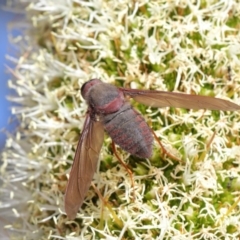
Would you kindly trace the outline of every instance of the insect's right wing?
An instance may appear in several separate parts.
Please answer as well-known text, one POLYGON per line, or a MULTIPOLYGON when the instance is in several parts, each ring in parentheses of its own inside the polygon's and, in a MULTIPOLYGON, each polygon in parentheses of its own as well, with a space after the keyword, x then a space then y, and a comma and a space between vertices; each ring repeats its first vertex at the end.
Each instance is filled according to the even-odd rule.
POLYGON ((89 188, 95 171, 97 166, 99 155, 102 146, 104 135, 104 130, 101 122, 95 121, 91 119, 89 113, 88 113, 86 117, 82 132, 80 137, 74 159, 67 186, 65 196, 65 210, 67 215, 69 219, 75 219, 76 215, 84 200, 86 194, 89 188))
POLYGON ((240 110, 240 106, 229 101, 213 97, 196 95, 179 93, 175 92, 160 91, 148 90, 139 90, 135 89, 119 88, 124 94, 124 95, 128 96, 141 103, 153 107, 173 107, 191 109, 199 109, 220 110, 227 111, 240 110))

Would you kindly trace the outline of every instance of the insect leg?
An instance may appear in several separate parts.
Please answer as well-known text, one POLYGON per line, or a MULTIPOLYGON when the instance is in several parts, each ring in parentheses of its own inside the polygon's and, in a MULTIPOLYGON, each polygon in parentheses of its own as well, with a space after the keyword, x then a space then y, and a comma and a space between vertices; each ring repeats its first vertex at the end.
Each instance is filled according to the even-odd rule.
POLYGON ((178 161, 178 162, 182 162, 182 160, 173 155, 166 150, 161 142, 158 138, 154 131, 150 128, 154 136, 154 137, 161 148, 162 150, 162 154, 163 156, 166 155, 172 159, 178 161))
POLYGON ((206 155, 210 148, 211 144, 213 141, 216 134, 216 132, 214 132, 206 146, 206 150, 203 152, 202 153, 198 159, 198 162, 202 162, 204 159, 206 155))
POLYGON ((118 154, 115 146, 115 144, 112 140, 112 148, 114 153, 118 160, 122 165, 128 173, 130 177, 131 181, 131 183, 133 190, 133 198, 135 199, 134 184, 133 178, 133 174, 132 172, 128 167, 123 161, 118 154))
MULTIPOLYGON (((113 218, 115 223, 121 228, 123 227, 123 223, 121 219, 119 219, 117 215, 113 209, 111 203, 107 201, 108 200, 104 198, 98 189, 93 182, 91 184, 98 196, 101 200, 104 206, 106 206, 110 212, 113 218)), ((101 212, 100 225, 103 226, 104 224, 105 217, 104 216, 103 208, 102 206, 101 212)))

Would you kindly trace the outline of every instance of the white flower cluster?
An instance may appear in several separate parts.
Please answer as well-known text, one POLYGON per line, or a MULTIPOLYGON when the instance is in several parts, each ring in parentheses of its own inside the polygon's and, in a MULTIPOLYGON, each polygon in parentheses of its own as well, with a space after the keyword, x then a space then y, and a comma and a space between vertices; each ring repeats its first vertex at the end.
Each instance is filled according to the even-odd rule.
POLYGON ((144 115, 161 140, 164 147, 171 155, 161 154, 161 149, 156 142, 152 159, 141 160, 128 155, 118 148, 119 154, 128 164, 133 173, 133 183, 122 165, 118 163, 111 149, 111 140, 106 137, 100 156, 99 166, 92 183, 98 190, 90 189, 76 219, 72 221, 68 220, 64 211, 63 201, 67 180, 87 106, 80 95, 79 88, 89 79, 97 77, 104 81, 119 86, 184 92, 190 94, 210 95, 240 103, 240 73, 239 69, 240 35, 239 27, 240 17, 240 4, 238 0, 224 1, 202 1, 184 0, 174 1, 152 0, 120 1, 106 0, 32 0, 21 0, 16 2, 8 1, 14 9, 24 9, 26 19, 16 26, 23 32, 11 40, 19 48, 20 58, 9 57, 17 66, 9 70, 12 76, 8 86, 16 91, 15 95, 8 98, 16 105, 11 109, 20 124, 15 135, 9 135, 6 148, 2 155, 3 163, 1 167, 0 210, 1 218, 9 218, 5 227, 12 239, 174 239, 239 239, 240 233, 240 177, 240 149, 239 145, 240 113, 234 112, 201 111, 168 108, 152 109, 140 105, 135 105, 144 115))

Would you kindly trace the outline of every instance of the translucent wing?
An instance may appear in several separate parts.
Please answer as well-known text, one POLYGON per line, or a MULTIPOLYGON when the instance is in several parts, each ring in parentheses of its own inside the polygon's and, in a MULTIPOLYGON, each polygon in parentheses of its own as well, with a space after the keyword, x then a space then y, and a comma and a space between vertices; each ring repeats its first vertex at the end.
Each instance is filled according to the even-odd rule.
POLYGON ((100 151, 102 146, 104 134, 104 130, 101 122, 91 120, 89 113, 85 120, 84 126, 78 144, 68 182, 65 195, 65 210, 67 215, 69 219, 75 219, 76 215, 84 200, 86 194, 89 188, 95 171, 97 166, 100 151))
POLYGON ((207 96, 203 96, 187 94, 172 92, 159 91, 147 90, 141 90, 133 89, 119 88, 125 95, 129 96, 138 102, 153 107, 173 107, 191 109, 199 109, 220 110, 227 111, 240 110, 240 106, 229 101, 217 98, 207 96))

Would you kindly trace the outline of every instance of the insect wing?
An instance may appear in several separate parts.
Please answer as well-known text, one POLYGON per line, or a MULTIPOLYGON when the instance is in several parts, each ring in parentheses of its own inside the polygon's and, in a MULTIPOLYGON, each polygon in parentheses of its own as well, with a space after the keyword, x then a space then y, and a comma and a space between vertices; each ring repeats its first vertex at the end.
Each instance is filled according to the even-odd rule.
POLYGON ((99 155, 102 146, 104 135, 104 130, 101 122, 91 120, 89 113, 85 120, 85 121, 82 133, 80 137, 74 159, 73 165, 70 174, 66 190, 65 197, 65 210, 67 215, 69 219, 75 219, 76 215, 84 200, 86 194, 89 188, 95 171, 97 166, 99 155))
POLYGON ((240 110, 240 106, 229 101, 217 98, 207 96, 203 96, 187 94, 172 92, 161 91, 147 90, 141 90, 133 89, 119 88, 125 95, 130 97, 140 103, 153 107, 173 107, 191 109, 199 109, 220 110, 227 111, 240 110))

